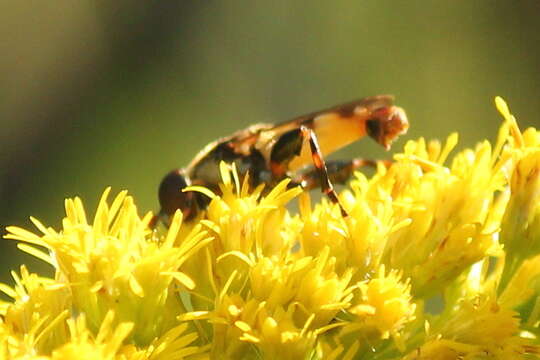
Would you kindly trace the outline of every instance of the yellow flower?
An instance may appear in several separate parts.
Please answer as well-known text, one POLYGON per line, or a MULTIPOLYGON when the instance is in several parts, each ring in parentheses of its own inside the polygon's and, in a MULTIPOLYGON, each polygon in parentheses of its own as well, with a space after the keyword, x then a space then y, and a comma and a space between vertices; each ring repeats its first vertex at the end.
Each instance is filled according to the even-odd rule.
POLYGON ((46 261, 56 268, 55 279, 45 279, 29 274, 23 266, 20 278, 15 275, 16 287, 2 286, 1 290, 14 299, 14 303, 4 307, 4 324, 14 330, 12 335, 21 337, 26 343, 27 353, 47 353, 69 339, 65 322, 68 317, 84 313, 86 327, 95 332, 101 328, 107 315, 113 310, 115 323, 133 323, 133 330, 129 332, 129 340, 139 345, 148 345, 156 338, 178 325, 175 317, 182 304, 176 293, 179 289, 193 289, 195 284, 180 268, 187 258, 212 240, 198 225, 176 245, 178 231, 182 221, 180 212, 175 216, 167 233, 162 239, 156 239, 147 226, 152 214, 139 218, 132 198, 121 192, 109 206, 106 200, 110 190, 106 189, 98 206, 93 224, 89 224, 80 199, 66 200, 66 217, 63 221, 63 230, 59 232, 45 226, 35 219, 31 220, 44 235, 40 236, 16 227, 9 227, 6 238, 21 240, 20 248, 46 261), (44 247, 47 253, 35 246, 44 247))
POLYGON ((509 280, 510 274, 514 273, 523 261, 540 253, 540 132, 530 127, 522 135, 517 125, 507 106, 499 100, 499 109, 504 116, 512 131, 512 136, 509 140, 509 146, 506 150, 512 160, 512 165, 508 167, 510 174, 510 181, 508 205, 504 214, 502 229, 500 235, 500 241, 505 247, 506 263, 501 285, 502 289, 509 280))
POLYGON ((287 189, 289 180, 284 180, 263 196, 263 186, 250 191, 247 177, 241 186, 235 167, 222 163, 220 167, 223 182, 220 186, 223 195, 218 195, 205 188, 194 186, 188 190, 202 192, 211 198, 205 219, 200 222, 213 238, 212 243, 204 251, 193 255, 186 263, 185 271, 197 284, 197 296, 191 298, 191 302, 197 310, 208 310, 212 302, 235 270, 239 268, 246 270, 237 274, 239 284, 248 277, 246 264, 252 264, 257 257, 285 254, 290 253, 295 245, 301 225, 298 218, 291 217, 285 205, 302 191, 298 188, 287 189))
POLYGON ((478 296, 474 298, 461 300, 454 308, 448 310, 431 325, 424 345, 412 351, 405 359, 477 359, 481 358, 492 359, 521 359, 529 351, 535 352, 535 348, 526 346, 526 339, 519 336, 519 321, 515 312, 500 306, 491 296, 478 296))
POLYGON ((152 214, 139 216, 133 199, 123 191, 108 203, 109 188, 104 193, 92 221, 88 220, 80 198, 68 199, 61 231, 49 228, 32 218, 39 234, 9 226, 6 238, 17 240, 20 249, 49 263, 56 270, 53 278, 38 276, 22 265, 19 273, 12 272, 14 286, 0 284, 0 290, 11 299, 0 303, 0 359, 112 359, 125 360, 302 359, 309 360, 464 359, 531 359, 540 357, 540 134, 534 128, 521 132, 502 98, 495 101, 505 120, 494 145, 484 140, 473 149, 464 149, 449 159, 458 137, 453 133, 444 144, 438 141, 409 141, 388 167, 380 165, 372 177, 357 173, 339 197, 350 216, 344 217, 338 206, 324 199, 315 205, 300 187, 290 188, 288 178, 271 188, 249 189, 249 178, 240 179, 234 165, 220 164, 222 181, 217 192, 196 185, 183 191, 199 191, 211 199, 207 208, 186 224, 178 211, 171 219, 169 228, 148 229, 152 214), (297 196, 299 200, 299 215, 286 207, 297 196))
POLYGON ((240 251, 244 253, 255 251, 269 255, 279 253, 282 249, 294 246, 296 226, 286 210, 285 205, 303 191, 298 187, 287 189, 289 180, 284 180, 277 185, 266 195, 262 197, 263 185, 250 192, 248 178, 246 177, 241 185, 235 168, 222 163, 221 168, 223 183, 219 185, 223 195, 218 196, 206 190, 205 193, 212 198, 207 210, 207 219, 204 223, 215 233, 216 239, 213 245, 217 252, 224 253, 231 251, 240 251))
POLYGON ((52 351, 51 359, 78 359, 82 360, 99 359, 114 359, 120 350, 125 339, 132 330, 134 324, 130 323, 122 323, 113 329, 112 326, 114 315, 110 311, 105 317, 95 337, 88 329, 84 314, 75 319, 70 319, 66 321, 69 329, 69 337, 71 341, 52 351))
POLYGON ((2 311, 3 319, 2 327, 5 335, 5 353, 13 357, 21 357, 32 354, 43 354, 61 345, 69 339, 65 330, 61 325, 69 315, 68 309, 72 306, 67 289, 57 284, 51 279, 44 278, 37 275, 29 273, 25 266, 21 266, 21 274, 12 273, 16 284, 14 288, 2 286, 2 291, 13 299, 13 303, 4 304, 2 311))
POLYGON ((293 314, 298 311, 293 305, 286 309, 279 307, 273 309, 266 306, 266 304, 251 300, 243 306, 234 308, 238 313, 233 324, 221 327, 230 331, 224 338, 216 338, 214 346, 219 345, 224 339, 225 349, 215 348, 213 353, 216 359, 221 357, 217 354, 228 354, 227 359, 248 359, 260 357, 266 359, 302 359, 308 357, 314 346, 316 338, 316 332, 309 329, 311 321, 306 321, 302 326, 298 326, 293 314), (243 351, 231 352, 231 343, 237 350, 242 349, 243 351), (231 332, 231 328, 237 330, 231 332))
MULTIPOLYGON (((506 285, 500 296, 500 302, 510 308, 516 308, 529 300, 540 292, 540 255, 535 256, 535 257, 525 260, 513 275, 507 286, 506 285)), ((533 325, 536 321, 536 319, 540 314, 536 313, 536 317, 532 321, 533 325)))
POLYGON ((345 192, 342 197, 343 202, 349 213, 347 218, 343 219, 338 207, 330 204, 325 200, 312 209, 309 196, 302 197, 300 203, 300 212, 304 226, 302 232, 301 245, 301 251, 308 255, 316 255, 325 247, 329 247, 331 255, 337 259, 337 269, 342 271, 351 267, 356 268, 356 275, 355 280, 365 280, 365 274, 377 271, 387 245, 387 240, 391 234, 409 223, 408 218, 396 224, 391 197, 381 193, 373 194, 369 182, 362 174, 357 174, 356 179, 351 182, 352 192, 345 192))
POLYGON ((504 187, 505 179, 500 170, 504 161, 487 141, 478 145, 475 150, 465 150, 455 157, 450 168, 444 166, 444 162, 457 141, 457 136, 451 135, 444 146, 437 142, 426 144, 422 138, 417 142, 407 142, 404 154, 396 155, 397 162, 387 172, 380 172, 374 180, 378 185, 377 190, 392 197, 396 221, 408 219, 410 224, 391 234, 384 258, 391 267, 403 270, 404 276, 411 278, 413 293, 419 296, 427 296, 441 290, 469 266, 487 256, 495 256, 501 253, 494 236, 499 228, 498 214, 500 213, 496 196, 504 187))
POLYGON ((405 350, 405 345, 401 342, 400 333, 404 326, 415 319, 416 306, 412 301, 412 297, 410 293, 410 285, 408 281, 403 282, 399 273, 394 270, 386 274, 385 266, 381 265, 377 275, 373 278, 358 284, 358 294, 353 301, 351 307, 346 310, 352 317, 349 324, 343 326, 342 336, 353 332, 355 337, 367 339, 372 344, 381 339, 387 339, 391 336, 397 341, 396 345, 401 349, 405 350))
MULTIPOLYGON (((304 357, 312 351, 317 334, 324 331, 340 310, 348 306, 352 296, 349 284, 352 274, 350 270, 340 276, 334 272, 335 259, 328 257, 328 248, 316 258, 307 257, 297 258, 287 254, 283 259, 263 257, 253 261, 247 258, 245 264, 249 287, 239 276, 238 271, 234 271, 220 292, 213 311, 199 311, 182 315, 180 320, 195 319, 207 319, 213 326, 212 354, 225 354, 224 359, 251 358, 241 353, 258 354, 270 359, 295 359, 304 357)), ((212 336, 209 332, 202 336, 212 336)))

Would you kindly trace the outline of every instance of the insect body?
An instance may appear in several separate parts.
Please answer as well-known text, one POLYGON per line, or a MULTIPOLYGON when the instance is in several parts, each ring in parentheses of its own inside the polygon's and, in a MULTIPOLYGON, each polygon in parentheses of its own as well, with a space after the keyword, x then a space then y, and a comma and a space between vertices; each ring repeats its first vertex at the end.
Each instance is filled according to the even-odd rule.
MULTIPOLYGON (((208 205, 208 198, 199 192, 182 192, 183 188, 192 185, 201 185, 219 194, 220 175, 219 170, 220 162, 234 163, 241 178, 249 172, 250 185, 255 186, 263 183, 273 186, 286 177, 292 177, 292 185, 300 185, 307 189, 318 187, 335 203, 340 203, 331 183, 345 183, 355 169, 367 164, 374 165, 373 161, 361 159, 325 162, 322 154, 329 154, 367 135, 388 150, 392 141, 408 130, 408 121, 403 109, 392 104, 393 96, 381 95, 350 102, 295 118, 277 125, 267 124, 257 124, 209 144, 200 152, 186 168, 173 170, 164 177, 159 188, 159 199, 161 208, 152 225, 159 220, 166 224, 177 209, 182 211, 185 219, 191 219, 208 205)), ((348 213, 341 207, 344 216, 348 213)))

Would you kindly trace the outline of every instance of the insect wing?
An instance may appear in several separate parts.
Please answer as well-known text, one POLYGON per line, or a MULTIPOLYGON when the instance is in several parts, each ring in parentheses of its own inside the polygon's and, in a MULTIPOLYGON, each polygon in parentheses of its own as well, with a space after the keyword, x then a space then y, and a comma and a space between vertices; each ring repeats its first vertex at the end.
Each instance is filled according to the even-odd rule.
MULTIPOLYGON (((268 155, 274 144, 281 135, 302 125, 313 130, 317 136, 323 155, 329 154, 351 143, 360 139, 366 135, 366 122, 374 111, 378 109, 392 108, 393 97, 389 95, 380 95, 356 100, 297 117, 277 125, 267 130, 262 130, 256 147, 264 154, 268 155)), ((299 157, 295 158, 289 165, 289 170, 294 170, 312 163, 311 154, 308 146, 304 146, 299 157)))

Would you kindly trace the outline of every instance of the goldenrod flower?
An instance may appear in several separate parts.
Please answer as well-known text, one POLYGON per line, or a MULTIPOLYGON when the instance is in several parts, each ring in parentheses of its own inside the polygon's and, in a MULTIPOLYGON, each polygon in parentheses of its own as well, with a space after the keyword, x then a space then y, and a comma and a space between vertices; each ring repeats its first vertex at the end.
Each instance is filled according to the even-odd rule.
POLYGON ((512 165, 509 169, 510 182, 508 192, 509 197, 500 235, 500 242, 504 245, 507 265, 502 278, 503 288, 509 279, 510 274, 514 273, 523 261, 540 253, 540 132, 530 127, 522 135, 513 117, 505 107, 503 113, 511 127, 513 133, 509 146, 506 150, 512 161, 512 165))
POLYGON ((0 284, 0 290, 12 300, 0 303, 0 359, 199 359, 353 360, 358 359, 540 359, 540 132, 533 128, 522 132, 504 102, 497 97, 496 104, 505 119, 494 144, 484 140, 473 149, 465 149, 451 157, 458 140, 457 134, 450 135, 445 143, 421 139, 408 142, 389 167, 380 166, 371 178, 359 172, 339 198, 350 215, 344 218, 339 208, 325 199, 313 205, 308 194, 285 180, 270 189, 250 189, 248 179, 240 179, 233 164, 220 164, 222 180, 217 193, 196 185, 184 191, 199 191, 210 198, 209 206, 192 221, 184 222, 180 211, 171 218, 169 228, 148 229, 152 214, 140 216, 132 198, 122 191, 109 203, 109 188, 104 192, 92 221, 88 220, 80 198, 66 200, 66 213, 61 230, 54 230, 31 218, 39 233, 9 226, 6 238, 17 240, 20 249, 49 263, 56 270, 53 279, 32 273, 24 266, 12 274, 15 285, 0 284), (299 201, 298 215, 286 207, 291 201, 299 201))
POLYGON ((347 313, 351 314, 348 324, 344 325, 341 335, 351 337, 351 333, 357 339, 369 339, 370 344, 375 344, 381 339, 388 339, 391 335, 400 349, 404 350, 405 346, 400 338, 400 332, 406 324, 414 320, 416 307, 410 294, 410 283, 401 281, 401 276, 395 269, 386 274, 385 266, 381 265, 377 275, 373 278, 357 284, 358 294, 352 302, 352 306, 347 309, 347 313))
MULTIPOLYGON (((14 303, 4 306, 4 325, 12 330, 11 337, 20 339, 28 354, 50 355, 58 346, 75 339, 68 332, 68 319, 83 314, 85 328, 96 335, 108 316, 115 316, 110 325, 130 323, 130 331, 126 332, 126 343, 131 342, 140 346, 147 346, 178 325, 175 317, 182 304, 175 292, 181 289, 193 289, 194 283, 180 268, 187 258, 212 240, 198 225, 176 245, 178 230, 182 221, 180 212, 175 216, 167 233, 163 238, 157 240, 147 226, 151 216, 139 217, 132 198, 121 192, 109 206, 106 201, 109 190, 107 188, 99 204, 93 223, 89 224, 80 199, 66 200, 66 217, 63 221, 63 230, 59 232, 45 226, 35 219, 31 220, 44 235, 40 236, 16 227, 9 227, 7 238, 20 240, 20 248, 46 261, 56 268, 55 279, 46 279, 30 273, 23 267, 19 276, 13 272, 16 283, 15 289, 3 285, 2 290, 14 299, 14 303), (45 252, 35 246, 43 247, 49 251, 45 252)), ((15 356, 20 351, 8 341, 8 354, 15 356)), ((76 325, 79 330, 84 325, 76 325)), ((195 340, 195 336, 185 346, 195 340)))
POLYGON ((463 299, 451 309, 441 315, 429 328, 429 332, 426 336, 424 345, 413 351, 408 355, 407 359, 477 359, 481 358, 492 359, 519 359, 527 353, 536 350, 527 346, 527 340, 519 336, 519 320, 513 311, 498 304, 496 300, 488 296, 479 296, 471 299, 463 299))

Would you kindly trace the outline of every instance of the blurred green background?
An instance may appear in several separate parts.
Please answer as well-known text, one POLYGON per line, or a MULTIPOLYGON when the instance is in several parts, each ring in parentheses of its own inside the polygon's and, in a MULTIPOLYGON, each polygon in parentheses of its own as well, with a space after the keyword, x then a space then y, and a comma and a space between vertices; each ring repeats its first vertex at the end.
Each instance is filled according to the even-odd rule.
MULTIPOLYGON (((507 100, 522 126, 539 125, 540 83, 540 1, 392 1, 388 0, 320 1, 137 1, 9 0, 0 2, 0 163, 0 226, 15 225, 31 228, 29 214, 58 229, 63 213, 63 198, 80 195, 91 214, 104 187, 112 185, 114 193, 126 188, 135 196, 141 212, 157 209, 156 189, 164 172, 186 164, 206 143, 255 122, 273 122, 363 96, 386 93, 395 94, 398 104, 407 110, 411 124, 408 139, 421 136, 444 138, 453 130, 461 133, 460 148, 485 138, 493 139, 501 120, 493 107, 493 97, 500 94, 507 100)), ((15 255, 14 242, 2 241, 0 281, 8 281, 10 270, 29 258, 15 255)), ((370 157, 390 156, 366 140, 355 144, 335 156, 343 158, 361 154, 370 157)), ((31 269, 40 271, 45 267, 31 263, 31 269)))

